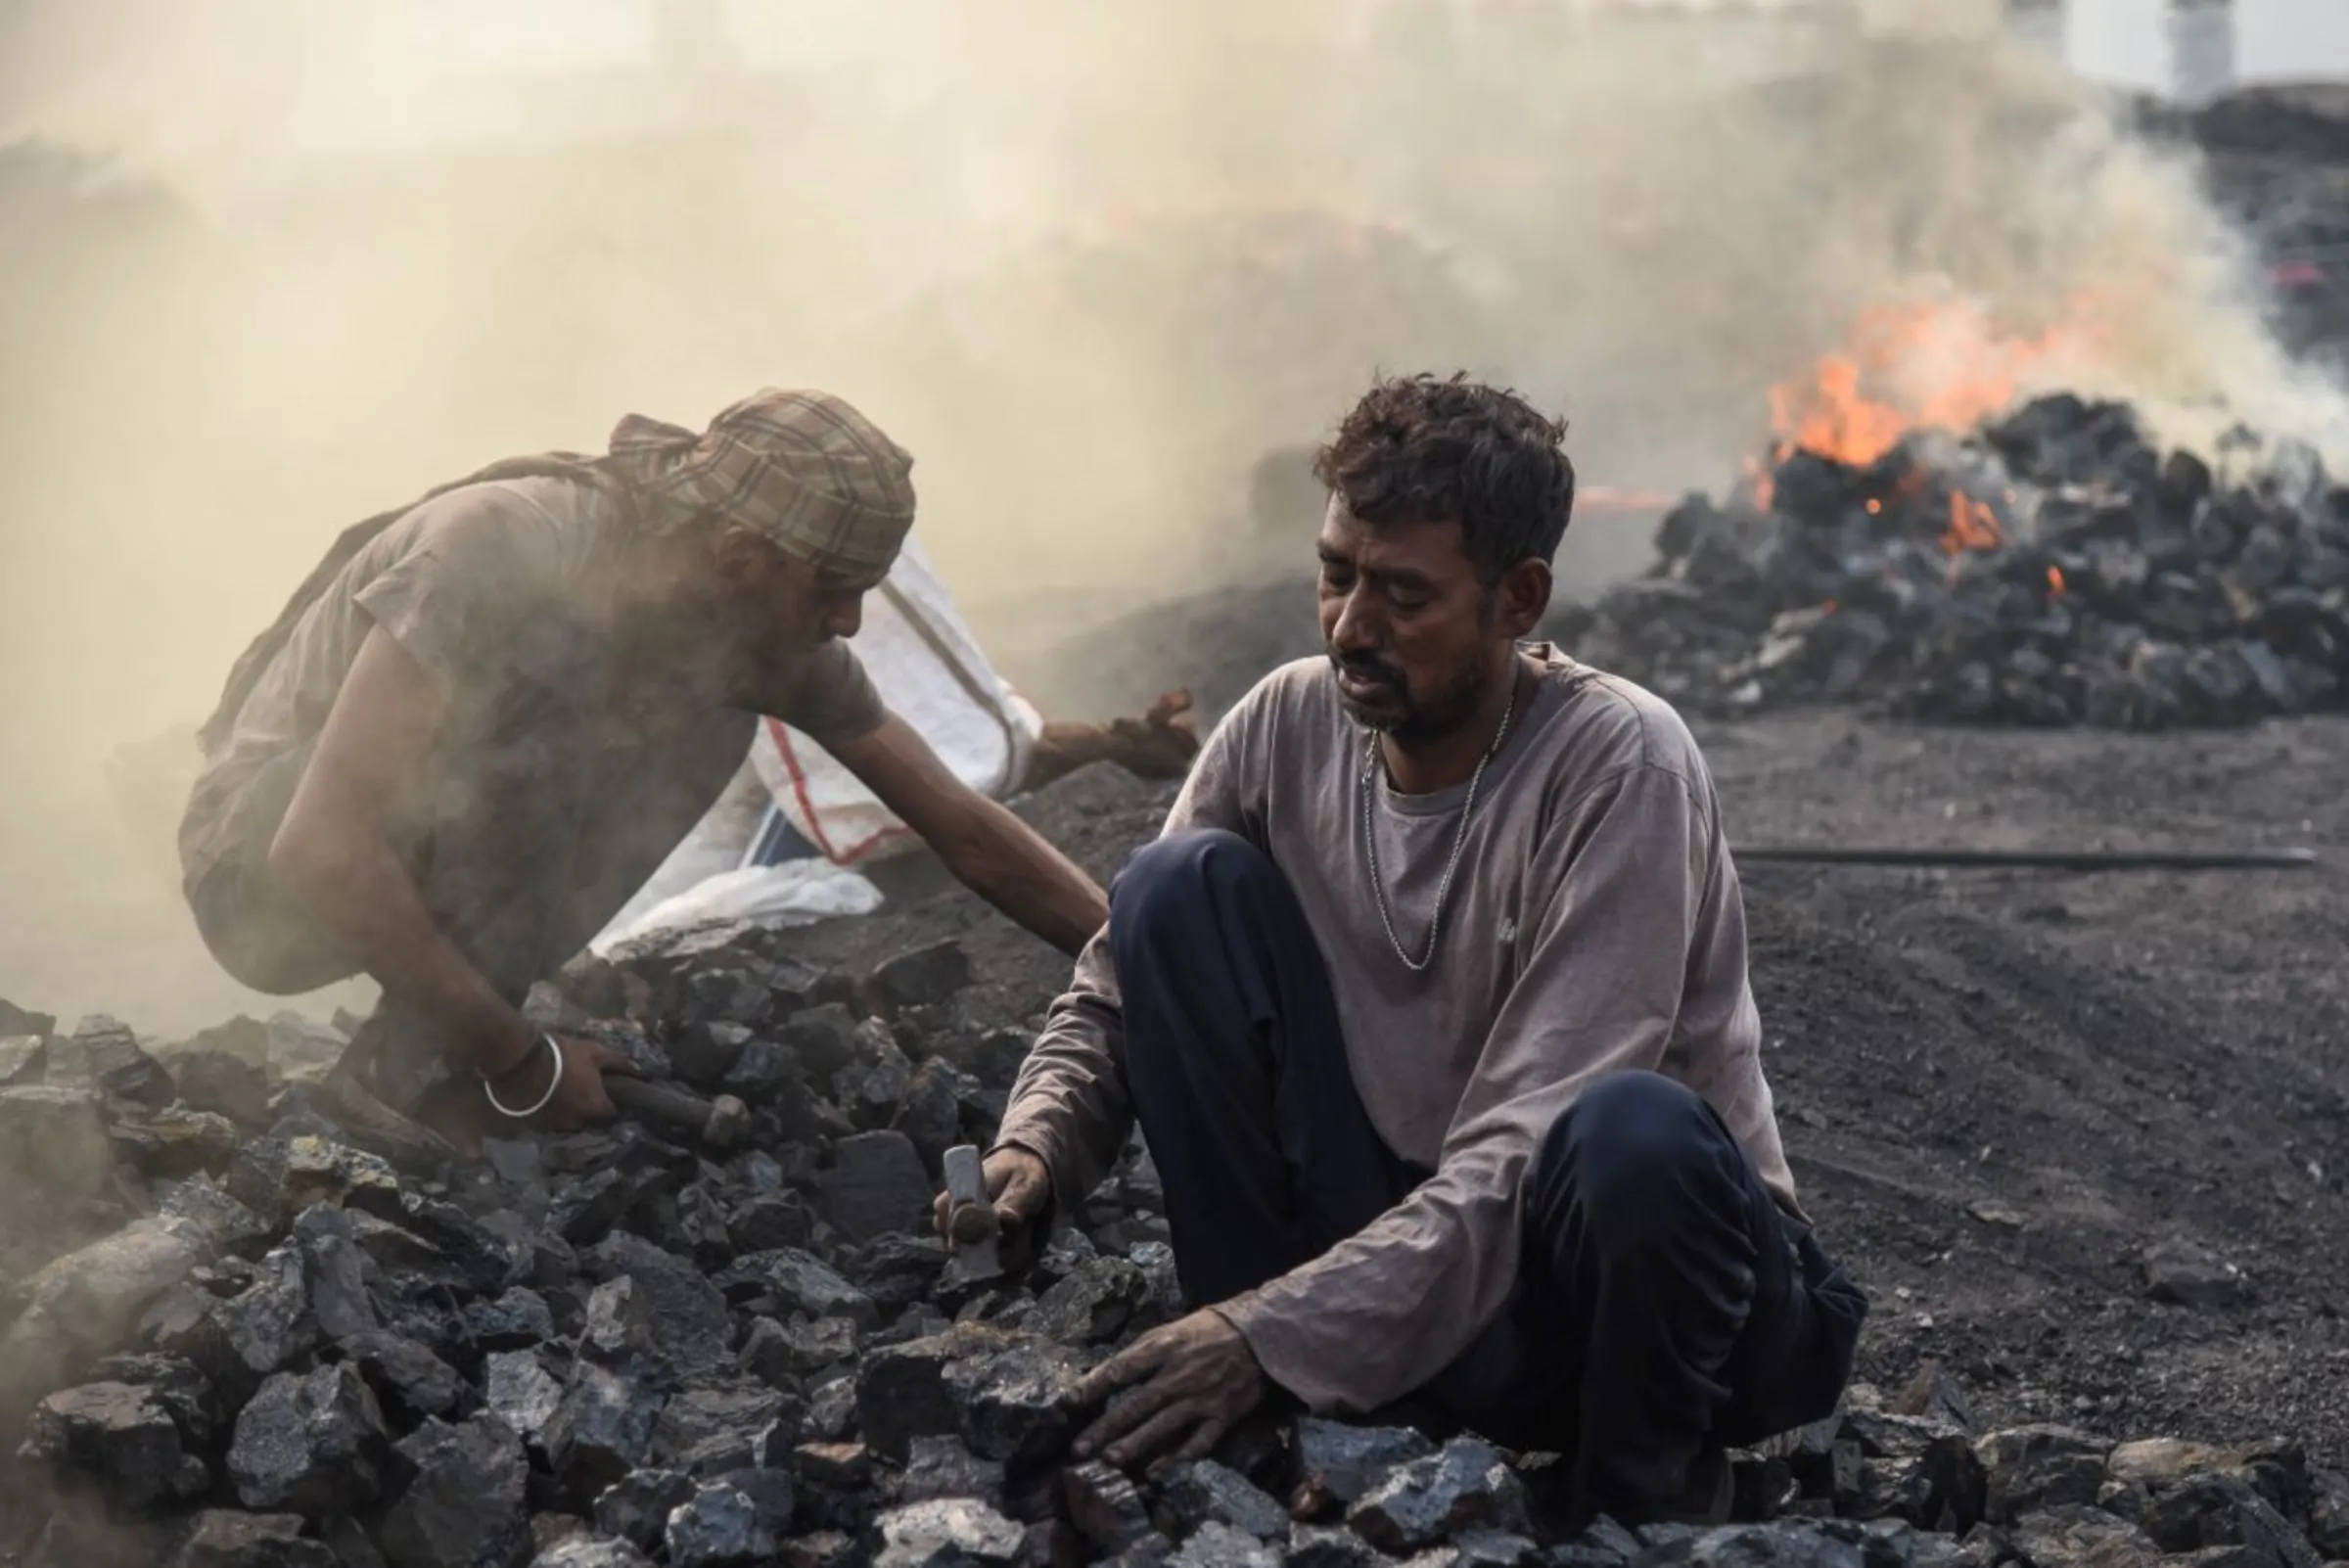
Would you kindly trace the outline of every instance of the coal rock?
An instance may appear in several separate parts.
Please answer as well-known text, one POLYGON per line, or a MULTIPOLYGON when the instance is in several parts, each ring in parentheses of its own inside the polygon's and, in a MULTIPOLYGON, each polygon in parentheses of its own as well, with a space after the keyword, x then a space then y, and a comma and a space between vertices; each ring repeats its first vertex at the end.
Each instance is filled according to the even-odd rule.
POLYGON ((888 1017, 911 1008, 948 1001, 968 986, 972 977, 970 959, 958 942, 948 940, 897 955, 878 966, 866 982, 865 990, 870 1005, 888 1017))
POLYGON ((806 1084, 799 1062, 787 1047, 770 1039, 754 1038, 745 1045, 719 1086, 754 1107, 803 1100, 806 1097, 806 1084))
POLYGON ((2252 1298, 2251 1287, 2239 1269, 2205 1250, 2188 1243, 2173 1241, 2147 1247, 2141 1260, 2147 1297, 2157 1303, 2192 1309, 2219 1309, 2245 1304, 2252 1298))
POLYGON ((208 1448, 216 1432, 226 1424, 220 1401, 207 1378, 195 1365, 180 1359, 152 1354, 129 1353, 103 1359, 92 1366, 90 1381, 126 1384, 149 1393, 162 1405, 188 1444, 200 1449, 208 1448))
POLYGON ((843 1316, 865 1330, 878 1325, 879 1311, 870 1297, 815 1256, 795 1248, 746 1255, 715 1276, 714 1282, 729 1299, 746 1300, 761 1295, 770 1297, 785 1309, 813 1318, 843 1316))
POLYGON ((369 1330, 340 1339, 335 1347, 343 1359, 356 1366, 380 1399, 414 1419, 447 1416, 455 1412, 468 1397, 463 1379, 448 1363, 422 1345, 387 1331, 369 1330))
POLYGON ((669 1514, 695 1497, 697 1483, 683 1472, 657 1468, 642 1468, 631 1471, 606 1490, 594 1500, 592 1518, 596 1530, 607 1536, 617 1537, 647 1552, 662 1549, 669 1514))
POLYGON ((12 1190, 40 1192, 57 1203, 103 1192, 115 1162, 113 1141, 100 1099, 91 1092, 59 1086, 0 1087, 0 1177, 12 1190))
POLYGON ((1070 1349, 1039 1339, 1024 1338, 999 1352, 950 1368, 946 1380, 963 1405, 963 1434, 974 1453, 1019 1470, 1039 1465, 1062 1454, 1076 1434, 1076 1396, 1083 1371, 1070 1349))
MULTIPOLYGON (((1350 1529, 1300 1525, 1293 1530, 1289 1544, 1278 1558, 1285 1568, 1378 1568, 1389 1560, 1350 1529)), ((1570 1568, 1616 1568, 1624 1560, 1619 1558, 1609 1565, 1575 1563, 1570 1568)))
POLYGON ((1234 1528, 1260 1541, 1286 1540, 1290 1526, 1289 1514, 1279 1503, 1244 1476, 1214 1459, 1201 1459, 1174 1466, 1160 1481, 1161 1498, 1177 1535, 1186 1536, 1211 1522, 1234 1528))
POLYGON ((395 1223, 410 1219, 410 1209, 393 1169, 382 1158, 327 1137, 302 1133, 286 1140, 278 1176, 278 1200, 284 1212, 297 1213, 315 1204, 359 1210, 395 1223))
POLYGON ((883 1311, 898 1310, 928 1301, 936 1292, 950 1257, 944 1244, 933 1236, 895 1232, 878 1236, 855 1251, 845 1264, 850 1275, 883 1311))
POLYGON ((2108 1476, 2105 1460, 2112 1446, 2073 1429, 2048 1425, 2033 1425, 1988 1434, 1975 1445, 1986 1478, 1984 1516, 1990 1523, 2007 1525, 2026 1512, 2062 1505, 2094 1505, 2108 1476))
POLYGON ((700 1476, 714 1476, 730 1470, 779 1463, 796 1440, 799 1413, 798 1403, 775 1389, 759 1382, 733 1382, 691 1387, 668 1400, 656 1422, 651 1453, 655 1464, 700 1476))
POLYGON ((850 1064, 832 1076, 834 1096, 854 1127, 868 1130, 888 1128, 897 1117, 911 1083, 912 1065, 886 1026, 874 1019, 858 1026, 854 1041, 856 1054, 850 1064))
POLYGON ((592 1273, 605 1280, 624 1275, 645 1291, 660 1333, 653 1360, 670 1376, 682 1380, 714 1370, 730 1359, 729 1323, 724 1296, 693 1264, 624 1231, 616 1231, 593 1249, 584 1260, 592 1273))
POLYGON ((188 1452, 181 1423, 155 1390, 121 1383, 100 1382, 51 1393, 32 1412, 23 1450, 23 1455, 90 1478, 122 1506, 137 1512, 202 1497, 210 1487, 210 1473, 200 1453, 188 1452))
POLYGON ((465 1308, 464 1320, 469 1335, 484 1351, 506 1351, 523 1349, 545 1342, 556 1336, 552 1314, 544 1298, 527 1287, 515 1286, 493 1301, 476 1301, 465 1308))
POLYGON ((259 1511, 290 1510, 314 1519, 350 1511, 376 1500, 382 1490, 390 1455, 390 1442, 380 1408, 358 1370, 345 1362, 321 1367, 302 1378, 284 1372, 268 1378, 238 1416, 226 1465, 242 1503, 259 1511))
POLYGON ((1334 1508, 1351 1507, 1395 1469, 1435 1453, 1434 1446, 1426 1437, 1410 1429, 1362 1427, 1308 1415, 1297 1422, 1296 1441, 1303 1517, 1319 1517, 1334 1508))
POLYGON ((1492 1446, 1472 1438, 1458 1438, 1435 1453, 1401 1465, 1363 1494, 1348 1510, 1347 1523, 1371 1544, 1395 1555, 1416 1552, 1475 1527, 1522 1532, 1526 1525, 1526 1502, 1522 1483, 1492 1446))
POLYGON ((739 1488, 721 1482, 699 1486, 693 1497, 670 1512, 666 1529, 667 1560, 671 1568, 744 1568, 773 1555, 776 1539, 761 1523, 755 1501, 739 1488))
POLYGON ((543 1449, 546 1432, 562 1403, 564 1390, 534 1351, 496 1352, 484 1360, 483 1381, 484 1406, 534 1448, 543 1449))
POLYGON ((48 1042, 46 1075, 49 1085, 98 1094, 159 1110, 170 1104, 176 1094, 169 1074, 141 1047, 130 1029, 107 1015, 94 1015, 82 1021, 71 1036, 53 1038, 48 1042))
POLYGON ((193 1049, 172 1054, 171 1071, 180 1103, 192 1110, 216 1114, 245 1128, 264 1128, 269 1122, 269 1088, 265 1065, 245 1055, 222 1049, 193 1049))
POLYGON ((956 1498, 996 1498, 1002 1493, 1005 1477, 1003 1464, 976 1456, 957 1436, 927 1436, 911 1439, 900 1487, 901 1501, 915 1502, 956 1498))
POLYGON ((1118 1339, 1137 1314, 1153 1300, 1153 1283, 1141 1268, 1126 1259, 1105 1257, 1089 1260, 1043 1293, 1022 1324, 1027 1331, 1071 1344, 1107 1344, 1118 1339))
POLYGON ((2151 1565, 2160 1559, 2160 1548, 2136 1524, 2099 1509, 2067 1503, 2030 1514, 2017 1522, 2012 1537, 2013 1545, 2039 1568, 2123 1568, 2132 1563, 2151 1565))
POLYGON ((941 1057, 924 1061, 912 1074, 894 1127, 910 1138, 928 1173, 942 1173, 944 1152, 961 1142, 962 1109, 965 1100, 979 1089, 979 1083, 941 1057))
POLYGON ((2319 1568, 2323 1560, 2308 1540, 2246 1482, 2229 1474, 2197 1475, 2152 1498, 2141 1517, 2144 1533, 2166 1553, 2189 1553, 2224 1547, 2239 1547, 2287 1568, 2319 1568))
POLYGON ((1541 1561, 1541 1550, 1535 1542, 1523 1536, 1498 1531, 1477 1530, 1465 1533, 1451 1544, 1451 1568, 1528 1568, 1541 1561))
POLYGON ((222 1339, 244 1368, 260 1378, 287 1368, 320 1345, 323 1335, 309 1303, 307 1267, 299 1249, 292 1244, 276 1248, 256 1266, 254 1282, 239 1295, 214 1305, 210 1312, 222 1339))
POLYGON ((572 1498, 588 1501, 647 1461, 656 1422, 665 1401, 641 1374, 616 1370, 584 1361, 576 1365, 553 1416, 542 1430, 542 1441, 550 1468, 572 1498))
POLYGON ((781 1032, 781 1039, 812 1077, 829 1079, 855 1059, 858 1020, 849 1009, 836 1003, 826 1003, 803 1010, 788 1021, 781 1032))
POLYGON ((1281 1560, 1256 1537, 1226 1525, 1211 1522, 1203 1527, 1185 1543, 1171 1561, 1182 1568, 1276 1568, 1281 1560))
POLYGON ((860 1133, 841 1140, 835 1147, 835 1166, 821 1177, 824 1217, 851 1244, 861 1244, 884 1234, 927 1229, 934 1190, 914 1144, 900 1131, 884 1130, 860 1133))
POLYGON ((545 1549, 530 1561, 530 1568, 653 1568, 652 1560, 628 1543, 576 1536, 545 1549))
POLYGON ((40 1037, 29 1035, 0 1035, 0 1087, 38 1085, 44 1081, 46 1067, 46 1044, 40 1037))
POLYGON ((805 1248, 812 1237, 813 1215, 796 1192, 757 1193, 738 1202, 726 1216, 727 1236, 738 1253, 753 1253, 805 1248))
POLYGON ((389 1568, 509 1568, 528 1559, 532 1537, 525 1501, 528 1462, 521 1438, 499 1418, 484 1414, 455 1425, 431 1420, 397 1446, 397 1452, 413 1474, 384 1519, 378 1538, 389 1568))
POLYGON ((0 1038, 23 1037, 41 1040, 55 1034, 57 1022, 54 1015, 33 1012, 20 1007, 4 998, 0 998, 0 1038))
POLYGON ((853 1361, 860 1339, 854 1322, 848 1317, 828 1317, 780 1325, 775 1331, 783 1365, 796 1374, 811 1374, 853 1361))
POLYGON ((1157 1532, 1146 1503, 1132 1481, 1123 1472, 1099 1460, 1090 1460, 1066 1469, 1062 1475, 1063 1499, 1070 1519, 1086 1544, 1102 1556, 1114 1556, 1150 1541, 1157 1532))
POLYGON ((670 1058, 679 1077, 692 1087, 708 1094, 719 1091, 754 1038, 754 1030, 739 1021, 715 1019, 683 1027, 668 1041, 670 1058))
POLYGON ((196 1515, 167 1561, 167 1568, 344 1568, 334 1551, 324 1542, 302 1538, 303 1521, 299 1515, 246 1513, 233 1510, 209 1510, 196 1515))
POLYGON ((906 1504, 884 1512, 875 1521, 874 1532, 878 1545, 873 1556, 874 1568, 1009 1568, 1018 1561, 1025 1537, 1023 1529, 985 1502, 967 1498, 906 1504))

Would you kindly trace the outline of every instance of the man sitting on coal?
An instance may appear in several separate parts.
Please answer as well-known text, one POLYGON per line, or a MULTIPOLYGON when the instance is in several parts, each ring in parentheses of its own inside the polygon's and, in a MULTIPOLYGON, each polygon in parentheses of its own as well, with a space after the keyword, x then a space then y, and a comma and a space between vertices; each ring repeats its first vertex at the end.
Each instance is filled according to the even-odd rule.
POLYGON ((853 407, 829 392, 766 390, 726 408, 703 433, 629 415, 601 456, 558 454, 508 461, 349 529, 236 669, 203 739, 207 760, 180 832, 186 890, 204 940, 230 974, 263 992, 297 993, 365 971, 385 994, 332 1082, 346 1110, 395 1136, 474 1138, 521 1121, 563 1130, 614 1114, 603 1077, 628 1060, 594 1040, 540 1032, 520 1010, 531 987, 583 948, 698 822, 746 761, 761 715, 788 720, 824 746, 932 846, 956 876, 1031 929, 1075 954, 1106 920, 1102 890, 1009 811, 966 787, 881 699, 846 641, 859 629, 862 597, 888 575, 914 519, 910 457, 853 407))
POLYGON ((1798 1208, 1762 1068, 1740 894, 1708 771, 1684 724, 1656 696, 1527 639, 1543 620, 1575 485, 1560 425, 1499 389, 1424 377, 1382 381, 1353 410, 1315 464, 1330 496, 1319 537, 1319 621, 1328 655, 1276 669, 1240 702, 1207 741, 1160 837, 1113 882, 1110 914, 1026 1063, 985 1171, 995 1221, 1015 1256, 1084 1201, 1137 1120, 1160 1172, 1181 1287, 1196 1310, 1103 1363, 1082 1393, 1105 1407, 1077 1446, 1128 1466, 1202 1454, 1275 1388, 1321 1413, 1394 1412, 1571 1459, 1572 1506, 1632 1520, 1726 1514, 1724 1450, 1828 1414, 1847 1381, 1865 1300, 1823 1251, 1798 1208))

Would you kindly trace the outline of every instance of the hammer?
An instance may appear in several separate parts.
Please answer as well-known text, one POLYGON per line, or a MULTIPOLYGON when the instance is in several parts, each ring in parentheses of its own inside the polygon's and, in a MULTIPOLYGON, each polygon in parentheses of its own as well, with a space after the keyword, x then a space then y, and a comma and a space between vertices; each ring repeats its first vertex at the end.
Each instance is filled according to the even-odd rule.
POLYGON ((977 1284, 998 1279, 1002 1273, 998 1254, 995 1218, 986 1192, 980 1152, 974 1144, 947 1148, 943 1158, 949 1212, 950 1277, 960 1283, 977 1284))
POLYGON ((673 1085, 613 1073, 604 1077, 604 1086, 616 1105, 624 1113, 665 1130, 689 1136, 718 1150, 736 1146, 749 1130, 750 1112, 744 1101, 730 1094, 720 1094, 710 1100, 673 1085))

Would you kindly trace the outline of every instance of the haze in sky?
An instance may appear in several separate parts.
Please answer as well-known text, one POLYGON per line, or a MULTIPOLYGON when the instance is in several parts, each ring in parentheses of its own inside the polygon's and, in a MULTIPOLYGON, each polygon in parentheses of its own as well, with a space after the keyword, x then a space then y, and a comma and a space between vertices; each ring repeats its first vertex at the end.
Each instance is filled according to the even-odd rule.
MULTIPOLYGON (((2243 80, 2294 80, 2322 77, 2349 79, 2349 4, 2339 0, 2235 0, 2237 74, 2243 80)), ((2090 75, 2141 86, 2158 86, 2166 79, 2168 56, 2162 19, 2164 0, 2070 0, 2069 53, 2073 65, 2090 75)))

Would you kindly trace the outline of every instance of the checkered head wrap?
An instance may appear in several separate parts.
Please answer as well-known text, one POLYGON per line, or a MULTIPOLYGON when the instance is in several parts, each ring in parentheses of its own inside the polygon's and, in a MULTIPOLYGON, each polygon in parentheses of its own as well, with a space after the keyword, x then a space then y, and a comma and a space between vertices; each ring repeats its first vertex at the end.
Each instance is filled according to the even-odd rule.
POLYGON ((627 483, 653 528, 664 530, 710 512, 760 531, 784 551, 859 585, 876 586, 886 577, 914 520, 915 496, 909 476, 913 458, 846 401, 822 391, 765 389, 724 409, 702 435, 637 414, 624 417, 614 431, 605 467, 627 483))

